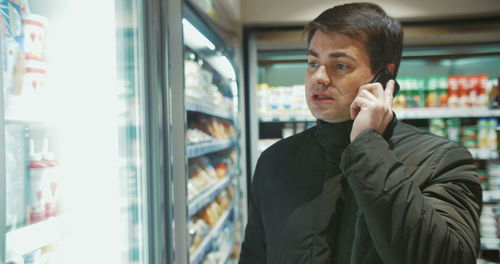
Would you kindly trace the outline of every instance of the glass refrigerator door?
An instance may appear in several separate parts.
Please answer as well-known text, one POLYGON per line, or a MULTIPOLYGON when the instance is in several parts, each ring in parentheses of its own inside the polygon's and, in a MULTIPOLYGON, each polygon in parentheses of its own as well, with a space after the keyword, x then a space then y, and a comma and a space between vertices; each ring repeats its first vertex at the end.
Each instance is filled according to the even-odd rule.
POLYGON ((139 92, 137 63, 139 10, 136 1, 1 0, 0 4, 1 16, 1 52, 3 79, 2 89, 4 110, 5 150, 5 173, 0 174, 5 182, 6 207, 2 216, 5 220, 4 257, 0 262, 6 263, 144 263, 145 255, 143 212, 145 208, 142 197, 143 162, 141 150, 144 146, 142 138, 144 128, 140 115, 139 92))
POLYGON ((240 151, 240 122, 238 116, 239 108, 238 104, 239 96, 235 69, 229 56, 222 51, 222 47, 208 28, 203 28, 195 16, 187 16, 183 21, 183 26, 185 46, 185 100, 187 123, 186 140, 187 150, 187 216, 189 263, 230 263, 237 254, 234 249, 239 249, 241 219, 239 210, 242 200, 239 186, 245 179, 242 175, 240 151))

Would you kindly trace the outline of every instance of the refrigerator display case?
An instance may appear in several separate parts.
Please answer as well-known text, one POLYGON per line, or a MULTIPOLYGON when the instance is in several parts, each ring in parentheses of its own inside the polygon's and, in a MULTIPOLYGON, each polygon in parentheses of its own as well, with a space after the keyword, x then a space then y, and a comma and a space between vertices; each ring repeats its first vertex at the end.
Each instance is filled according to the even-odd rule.
POLYGON ((1 189, 0 263, 152 263, 151 253, 157 244, 150 242, 150 233, 161 229, 150 226, 152 209, 148 198, 150 186, 146 139, 148 133, 144 76, 141 68, 144 64, 141 54, 144 47, 143 17, 144 7, 141 1, 62 1, 0 0, 2 80, 0 92, 0 127, 1 189))
POLYGON ((184 84, 186 169, 185 176, 186 189, 185 200, 186 216, 186 229, 184 235, 187 240, 188 263, 231 263, 236 261, 242 236, 246 203, 246 179, 243 167, 243 149, 241 97, 234 48, 227 43, 216 30, 207 25, 202 16, 190 5, 186 4, 184 10, 183 26, 184 50, 184 84))
MULTIPOLYGON (((500 74, 500 45, 486 43, 482 44, 472 43, 457 45, 432 45, 405 46, 403 50, 403 56, 397 79, 402 89, 395 98, 393 108, 398 119, 430 132, 461 143, 471 152, 478 171, 478 176, 483 188, 483 212, 481 218, 481 252, 479 261, 499 261, 500 243, 499 237, 498 206, 500 201, 498 183, 499 151, 498 138, 500 110, 498 85, 500 74)), ((251 132, 251 156, 253 169, 261 152, 270 145, 281 139, 300 132, 309 127, 315 125, 315 120, 309 113, 304 97, 304 82, 303 77, 306 70, 306 44, 303 39, 286 37, 291 34, 284 32, 274 32, 260 31, 248 32, 248 83, 250 88, 248 92, 250 113, 248 122, 258 128, 251 132), (280 45, 284 39, 289 40, 288 45, 280 45)))

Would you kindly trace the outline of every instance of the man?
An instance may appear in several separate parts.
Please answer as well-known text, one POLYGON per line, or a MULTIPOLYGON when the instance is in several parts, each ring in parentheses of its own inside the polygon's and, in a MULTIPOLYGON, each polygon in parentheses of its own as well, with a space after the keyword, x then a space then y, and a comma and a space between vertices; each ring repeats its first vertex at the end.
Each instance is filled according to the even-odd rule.
POLYGON ((240 263, 398 263, 454 263, 475 263, 479 248, 479 217, 482 203, 481 190, 470 154, 459 144, 430 134, 398 121, 391 109, 395 83, 393 79, 383 87, 381 83, 371 83, 379 72, 385 72, 396 76, 402 53, 402 31, 399 23, 385 14, 377 5, 366 3, 354 3, 334 7, 325 11, 305 27, 308 35, 307 69, 305 76, 307 104, 313 115, 318 119, 317 126, 281 141, 264 151, 258 162, 251 187, 249 217, 242 249, 240 263))

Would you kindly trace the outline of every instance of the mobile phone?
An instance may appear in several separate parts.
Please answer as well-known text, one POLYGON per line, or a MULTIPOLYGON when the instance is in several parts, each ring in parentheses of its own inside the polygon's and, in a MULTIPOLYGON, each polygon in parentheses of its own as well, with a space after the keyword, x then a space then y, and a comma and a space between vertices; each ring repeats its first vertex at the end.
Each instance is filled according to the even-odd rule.
POLYGON ((386 69, 384 69, 378 73, 374 78, 371 83, 373 83, 377 82, 381 83, 384 89, 386 88, 387 83, 390 79, 394 79, 395 83, 394 85, 394 89, 393 96, 395 96, 399 90, 400 88, 399 84, 396 81, 394 75, 393 75, 386 69))

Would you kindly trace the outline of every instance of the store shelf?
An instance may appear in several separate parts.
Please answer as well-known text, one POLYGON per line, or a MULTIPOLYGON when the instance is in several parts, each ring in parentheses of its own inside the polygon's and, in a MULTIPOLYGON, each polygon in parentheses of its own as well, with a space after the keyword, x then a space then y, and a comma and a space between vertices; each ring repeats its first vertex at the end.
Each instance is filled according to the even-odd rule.
POLYGON ((201 209, 207 205, 215 200, 216 196, 220 194, 230 183, 232 177, 229 175, 221 179, 211 186, 207 188, 199 194, 192 198, 188 203, 188 219, 195 214, 201 209))
POLYGON ((499 158, 498 150, 494 149, 468 149, 474 159, 479 160, 495 160, 499 158))
POLYGON ((262 113, 264 112, 259 113, 259 121, 262 122, 314 122, 317 120, 310 114, 309 110, 305 112, 278 112, 262 113))
POLYGON ((5 123, 12 123, 35 124, 46 123, 51 120, 47 118, 52 116, 48 111, 47 107, 42 99, 34 97, 27 97, 10 95, 6 94, 4 100, 5 98, 5 123))
MULTIPOLYGON (((417 119, 440 118, 452 118, 483 117, 489 117, 500 116, 500 109, 491 109, 484 107, 459 107, 455 108, 441 107, 436 107, 432 108, 414 108, 394 109, 398 119, 417 119)), ((308 112, 299 113, 295 112, 280 112, 262 113, 259 113, 259 122, 308 122, 315 121, 315 118, 308 112)))
POLYGON ((229 139, 225 140, 219 140, 215 141, 189 145, 187 147, 187 157, 190 158, 201 156, 210 153, 215 152, 226 149, 234 145, 236 141, 233 139, 229 139))
POLYGON ((224 109, 221 109, 217 107, 201 102, 197 102, 188 98, 187 98, 185 103, 186 105, 186 109, 187 111, 198 112, 230 120, 234 119, 232 113, 224 109))
POLYGON ((214 241, 225 226, 228 223, 230 215, 234 209, 233 204, 229 209, 225 211, 214 226, 205 237, 194 253, 190 255, 190 263, 193 264, 201 263, 204 257, 210 250, 212 246, 213 241, 214 241))
POLYGON ((61 216, 57 217, 54 217, 47 220, 24 227, 7 233, 6 236, 6 259, 8 259, 25 254, 44 246, 57 242, 58 239, 63 228, 63 221, 61 216))
POLYGON ((436 107, 432 108, 415 108, 393 109, 399 119, 416 119, 439 118, 456 118, 479 117, 487 117, 500 116, 500 109, 490 109, 486 107, 458 107, 454 108, 442 107, 436 107))
POLYGON ((496 190, 492 191, 483 191, 483 202, 486 203, 490 203, 498 201, 500 201, 500 190, 496 190))
POLYGON ((229 259, 230 258, 234 243, 235 243, 235 240, 233 239, 228 242, 221 251, 220 256, 222 256, 222 257, 219 262, 220 263, 227 263, 227 262, 229 259))
POLYGON ((481 249, 486 250, 499 250, 500 248, 500 239, 498 238, 481 238, 481 249))

